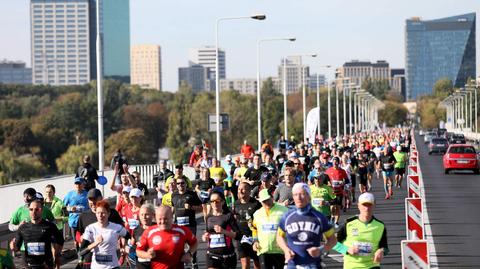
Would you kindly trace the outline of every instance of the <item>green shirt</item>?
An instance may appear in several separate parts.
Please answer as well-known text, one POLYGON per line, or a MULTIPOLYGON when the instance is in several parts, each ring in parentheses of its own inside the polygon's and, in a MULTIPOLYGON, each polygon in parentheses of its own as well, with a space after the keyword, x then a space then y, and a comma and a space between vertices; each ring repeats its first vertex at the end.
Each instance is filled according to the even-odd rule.
POLYGON ((313 207, 319 211, 324 215, 328 217, 331 216, 330 207, 329 205, 320 206, 321 201, 324 201, 329 202, 336 198, 336 196, 333 192, 333 191, 332 187, 324 184, 323 185, 318 187, 314 185, 310 186, 311 194, 311 203, 313 207))
POLYGON ((64 208, 63 202, 61 199, 55 196, 52 202, 50 203, 45 202, 45 207, 49 209, 52 213, 55 218, 55 222, 58 229, 61 230, 63 229, 65 220, 69 219, 63 215, 63 206, 64 208))
POLYGON ((359 220, 357 215, 356 217, 349 218, 346 222, 340 229, 337 234, 337 238, 338 242, 333 249, 340 253, 344 254, 344 269, 351 268, 366 268, 379 267, 381 264, 373 262, 375 253, 378 249, 383 248, 384 250, 384 255, 388 254, 387 232, 384 223, 373 217, 369 223, 365 223, 359 220), (358 246, 359 250, 359 254, 353 255, 347 254, 348 247, 358 246))
POLYGON ((407 159, 407 154, 404 152, 399 152, 397 151, 393 154, 396 161, 394 167, 395 168, 405 168, 407 159))
POLYGON ((279 204, 274 203, 273 207, 268 211, 263 207, 259 209, 255 212, 253 216, 252 228, 252 236, 258 240, 260 246, 260 250, 256 253, 259 255, 267 253, 270 254, 283 254, 282 249, 278 245, 276 241, 276 237, 279 223, 281 218, 288 210, 288 208, 279 204))
MULTIPOLYGON (((14 225, 18 225, 23 221, 27 222, 31 221, 29 210, 28 206, 24 205, 20 207, 19 207, 13 214, 10 220, 10 223, 14 225)), ((55 221, 55 218, 49 208, 44 206, 42 212, 42 219, 44 219, 53 222, 55 221)))

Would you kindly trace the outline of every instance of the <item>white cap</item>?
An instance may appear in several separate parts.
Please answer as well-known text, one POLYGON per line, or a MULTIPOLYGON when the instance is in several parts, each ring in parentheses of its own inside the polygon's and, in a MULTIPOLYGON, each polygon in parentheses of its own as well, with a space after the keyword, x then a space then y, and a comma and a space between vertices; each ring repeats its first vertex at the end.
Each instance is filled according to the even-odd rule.
POLYGON ((402 147, 401 146, 397 146, 396 150, 399 151, 403 150, 402 149, 402 147))
POLYGON ((123 186, 122 193, 124 192, 131 193, 129 192, 133 189, 129 186, 125 186, 124 188, 123 186))
POLYGON ((130 195, 128 196, 133 197, 139 197, 143 196, 143 194, 141 190, 137 188, 133 188, 130 192, 130 195))
POLYGON ((228 161, 231 161, 232 159, 231 155, 228 155, 224 158, 228 161))
POLYGON ((375 202, 374 194, 366 192, 362 194, 358 197, 358 203, 361 204, 367 203, 372 204, 376 203, 375 202))

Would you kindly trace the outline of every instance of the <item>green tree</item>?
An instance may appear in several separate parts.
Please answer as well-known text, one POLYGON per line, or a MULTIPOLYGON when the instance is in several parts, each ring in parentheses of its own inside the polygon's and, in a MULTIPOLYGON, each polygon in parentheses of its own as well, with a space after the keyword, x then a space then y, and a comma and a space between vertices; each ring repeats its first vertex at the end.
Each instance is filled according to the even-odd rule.
POLYGON ((98 153, 98 147, 94 141, 90 141, 80 145, 73 145, 69 146, 68 150, 64 153, 60 157, 56 159, 56 164, 59 172, 63 174, 70 174, 75 173, 77 169, 82 163, 84 155, 89 155, 91 158, 91 163, 93 164, 98 163, 97 157, 98 153))
POLYGON ((155 149, 152 144, 152 141, 148 140, 145 134, 144 130, 138 128, 136 129, 128 129, 122 130, 109 136, 105 144, 105 161, 108 161, 107 165, 111 165, 110 164, 108 157, 113 157, 117 149, 121 148, 123 153, 128 159, 129 164, 144 164, 157 162, 155 157, 157 153, 155 149))
POLYGON ((445 98, 452 93, 454 89, 452 81, 448 78, 441 78, 434 83, 433 90, 434 96, 441 98, 445 98))
POLYGON ((396 126, 396 125, 405 123, 407 120, 408 111, 407 108, 400 103, 392 101, 384 101, 385 107, 385 108, 379 111, 379 115, 378 115, 380 124, 381 123, 386 123, 386 125, 391 127, 396 126))
POLYGON ((7 184, 26 181, 30 180, 32 178, 39 177, 47 172, 46 168, 37 156, 29 154, 18 156, 8 149, 0 149, 0 181, 2 185, 7 184))

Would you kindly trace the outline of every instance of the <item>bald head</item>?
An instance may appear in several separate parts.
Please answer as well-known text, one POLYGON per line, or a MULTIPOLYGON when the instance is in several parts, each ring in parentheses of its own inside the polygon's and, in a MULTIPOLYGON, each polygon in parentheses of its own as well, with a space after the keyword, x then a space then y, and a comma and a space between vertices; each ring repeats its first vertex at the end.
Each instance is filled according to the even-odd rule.
POLYGON ((166 206, 159 206, 156 210, 156 220, 160 230, 170 230, 173 222, 173 213, 170 207, 166 206))

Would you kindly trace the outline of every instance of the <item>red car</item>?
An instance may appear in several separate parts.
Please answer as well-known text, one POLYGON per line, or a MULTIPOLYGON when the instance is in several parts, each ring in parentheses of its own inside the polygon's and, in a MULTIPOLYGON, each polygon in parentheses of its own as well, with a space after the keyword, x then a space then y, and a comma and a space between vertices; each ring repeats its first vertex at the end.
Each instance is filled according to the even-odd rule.
POLYGON ((473 146, 465 144, 453 144, 448 147, 446 154, 443 157, 443 161, 444 171, 446 175, 452 170, 472 170, 475 174, 479 174, 479 163, 475 149, 473 146))

